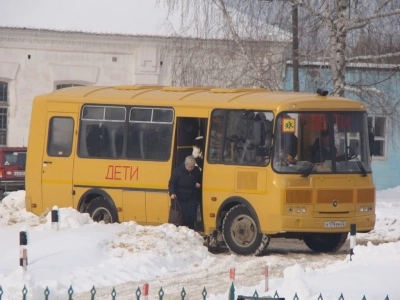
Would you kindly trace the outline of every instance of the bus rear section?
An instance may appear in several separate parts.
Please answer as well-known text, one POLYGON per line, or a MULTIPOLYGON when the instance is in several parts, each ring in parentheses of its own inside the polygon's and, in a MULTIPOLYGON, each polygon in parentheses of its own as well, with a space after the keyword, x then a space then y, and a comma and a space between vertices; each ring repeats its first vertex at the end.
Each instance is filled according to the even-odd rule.
POLYGON ((192 145, 196 138, 205 131, 208 110, 194 110, 193 116, 177 117, 180 113, 178 108, 142 105, 87 103, 78 100, 74 103, 45 99, 34 103, 29 144, 32 150, 29 155, 27 174, 30 180, 27 190, 26 201, 28 209, 35 213, 40 214, 56 205, 60 207, 72 207, 81 212, 89 213, 94 221, 109 223, 127 221, 135 221, 140 224, 156 225, 168 222, 170 199, 168 192, 168 182, 173 168, 183 162, 186 156, 192 154, 192 145), (44 120, 39 120, 41 115, 45 115, 44 120))
POLYGON ((75 103, 57 103, 50 101, 45 97, 37 97, 33 103, 30 130, 28 145, 29 149, 26 172, 26 203, 27 209, 38 215, 42 213, 46 210, 50 210, 55 205, 62 207, 71 207, 73 203, 73 174, 75 155, 77 127, 78 127, 79 104, 75 103))

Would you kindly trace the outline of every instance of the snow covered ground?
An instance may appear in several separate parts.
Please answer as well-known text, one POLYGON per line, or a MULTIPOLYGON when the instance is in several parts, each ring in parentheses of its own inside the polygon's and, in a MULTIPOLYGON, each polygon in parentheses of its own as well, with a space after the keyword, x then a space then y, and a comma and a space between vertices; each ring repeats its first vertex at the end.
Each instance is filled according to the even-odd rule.
POLYGON ((347 244, 336 254, 316 254, 291 241, 282 244, 271 242, 271 252, 263 257, 241 257, 229 253, 211 254, 203 245, 203 238, 196 233, 183 227, 178 228, 169 224, 156 227, 138 225, 134 222, 108 225, 95 223, 85 214, 81 214, 71 208, 60 209, 60 231, 51 231, 50 215, 39 217, 27 212, 24 206, 24 191, 13 192, 0 203, 0 285, 3 290, 3 299, 22 299, 22 287, 27 286, 29 299, 44 299, 43 293, 45 286, 49 287, 51 299, 67 299, 67 289, 72 285, 75 299, 90 299, 89 292, 93 285, 97 290, 96 299, 111 299, 111 289, 115 287, 118 299, 132 299, 137 287, 149 282, 149 299, 158 299, 157 294, 162 285, 165 294, 164 299, 180 299, 179 293, 184 286, 188 295, 185 299, 202 299, 201 292, 205 285, 208 293, 207 299, 226 299, 230 285, 229 272, 230 267, 236 268, 235 295, 253 295, 255 290, 261 295, 273 295, 277 291, 280 296, 292 299, 296 292, 300 300, 317 298, 321 293, 324 300, 338 299, 342 292, 345 299, 361 299, 365 295, 367 300, 378 299, 400 299, 400 290, 398 286, 398 272, 400 265, 400 188, 377 192, 377 222, 375 230, 367 234, 357 234, 357 241, 364 243, 354 249, 355 254, 350 262, 347 244), (25 227, 28 232, 28 267, 26 273, 19 265, 19 231, 25 227), (264 269, 267 264, 269 268, 269 292, 264 291, 264 269))

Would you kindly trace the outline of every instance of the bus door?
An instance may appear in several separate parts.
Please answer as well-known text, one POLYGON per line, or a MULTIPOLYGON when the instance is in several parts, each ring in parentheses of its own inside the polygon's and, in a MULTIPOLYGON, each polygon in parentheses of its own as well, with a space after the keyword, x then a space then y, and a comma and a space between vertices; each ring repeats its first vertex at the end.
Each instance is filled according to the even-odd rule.
MULTIPOLYGON (((200 156, 195 158, 197 165, 201 168, 201 172, 203 173, 204 149, 206 135, 208 118, 184 117, 178 117, 177 122, 175 148, 174 158, 173 165, 173 169, 182 164, 187 156, 192 155, 193 151, 193 146, 196 145, 197 147, 197 154, 202 153, 200 156)), ((202 216, 203 207, 202 194, 203 186, 202 184, 200 195, 200 213, 202 216)), ((196 223, 195 230, 202 231, 203 226, 196 223)))
POLYGON ((173 169, 183 163, 186 157, 192 154, 193 146, 196 142, 196 138, 203 137, 200 150, 204 153, 204 140, 206 132, 207 120, 206 118, 199 118, 181 117, 177 117, 176 143, 176 148, 174 158, 173 169))
POLYGON ((57 205, 61 207, 68 207, 73 205, 73 174, 75 141, 74 136, 77 126, 78 113, 68 113, 48 112, 46 118, 47 127, 46 125, 45 145, 43 152, 42 177, 42 187, 43 207, 51 209, 53 205, 57 205))

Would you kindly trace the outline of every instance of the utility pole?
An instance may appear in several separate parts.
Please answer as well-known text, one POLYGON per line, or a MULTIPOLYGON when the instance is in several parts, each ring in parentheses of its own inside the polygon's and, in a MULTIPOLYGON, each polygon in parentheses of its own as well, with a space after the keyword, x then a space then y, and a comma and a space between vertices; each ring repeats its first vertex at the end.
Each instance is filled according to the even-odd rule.
MULTIPOLYGON (((299 84, 299 47, 298 26, 298 5, 294 3, 292 5, 292 56, 293 78, 293 91, 296 92, 300 91, 299 84)), ((275 0, 273 0, 258 0, 261 2, 271 2, 275 0)), ((281 0, 284 1, 286 0, 281 0)))
POLYGON ((299 50, 298 29, 298 8, 297 4, 292 4, 292 45, 293 75, 293 91, 297 93, 300 89, 299 88, 299 50))

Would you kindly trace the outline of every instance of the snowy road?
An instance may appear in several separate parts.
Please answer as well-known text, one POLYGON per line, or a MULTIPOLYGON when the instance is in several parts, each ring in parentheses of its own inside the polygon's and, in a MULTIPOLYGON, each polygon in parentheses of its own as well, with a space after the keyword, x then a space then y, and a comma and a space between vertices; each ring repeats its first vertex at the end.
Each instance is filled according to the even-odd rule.
POLYGON ((388 275, 386 270, 400 268, 400 245, 395 241, 400 241, 400 201, 383 198, 378 204, 376 228, 368 234, 357 234, 357 245, 366 245, 369 240, 374 244, 387 243, 379 246, 357 247, 354 261, 349 263, 349 241, 335 254, 317 254, 308 249, 301 240, 273 239, 264 257, 244 257, 229 253, 211 254, 203 245, 203 238, 185 227, 176 227, 170 224, 155 226, 142 226, 132 222, 110 225, 94 223, 87 214, 82 214, 71 208, 60 208, 60 227, 58 231, 51 230, 50 214, 43 218, 26 212, 24 199, 25 193, 21 191, 8 196, 0 204, 0 241, 2 239, 0 261, 0 284, 8 300, 21 300, 21 289, 26 285, 33 299, 41 299, 46 286, 50 288, 52 299, 64 299, 70 286, 74 287, 74 299, 86 300, 91 298, 89 292, 93 285, 98 289, 95 299, 111 299, 112 286, 116 288, 118 300, 135 299, 136 290, 146 282, 150 285, 150 300, 159 299, 158 292, 162 286, 165 295, 164 300, 178 300, 183 286, 187 293, 186 299, 202 299, 201 292, 206 286, 209 300, 225 300, 231 283, 228 272, 233 266, 236 270, 236 294, 253 294, 255 289, 264 296, 264 266, 269 265, 271 294, 277 289, 288 297, 298 293, 302 295, 302 299, 310 299, 321 292, 321 287, 334 298, 326 299, 337 299, 338 287, 331 284, 332 280, 341 280, 341 291, 355 295, 352 299, 359 299, 364 290, 362 285, 357 291, 352 284, 354 276, 363 275, 367 283, 379 279, 389 287, 387 293, 398 294, 397 276, 388 275), (17 266, 19 251, 18 239, 19 231, 24 227, 28 230, 29 240, 28 250, 30 258, 27 273, 17 266), (377 276, 366 267, 374 263, 377 276))
MULTIPOLYGON (((149 285, 149 299, 157 299, 158 292, 161 286, 165 294, 163 299, 168 300, 180 299, 179 294, 183 286, 187 294, 186 299, 201 299, 201 295, 204 285, 209 295, 225 293, 230 286, 231 282, 229 278, 229 270, 232 266, 236 268, 236 277, 235 284, 242 286, 254 286, 264 279, 264 266, 268 264, 270 277, 282 277, 284 269, 297 263, 303 267, 317 268, 321 268, 340 260, 344 260, 349 253, 349 239, 346 243, 339 251, 333 254, 321 254, 315 253, 308 249, 303 242, 298 240, 272 239, 269 248, 268 254, 262 257, 246 257, 234 255, 228 252, 214 255, 203 264, 189 270, 183 273, 178 273, 174 276, 168 275, 159 277, 147 282, 149 285)), ((145 282, 140 281, 136 282, 131 282, 115 286, 118 299, 132 299, 138 287, 142 287, 145 282)), ((97 290, 96 299, 110 299, 110 294, 113 287, 106 287, 97 290)), ((77 300, 89 299, 88 293, 83 293, 73 298, 77 300)), ((366 244, 367 240, 359 240, 356 244, 366 244)))

